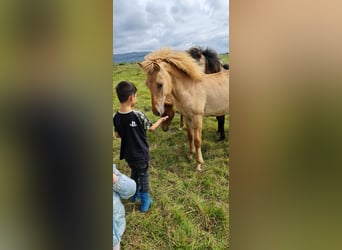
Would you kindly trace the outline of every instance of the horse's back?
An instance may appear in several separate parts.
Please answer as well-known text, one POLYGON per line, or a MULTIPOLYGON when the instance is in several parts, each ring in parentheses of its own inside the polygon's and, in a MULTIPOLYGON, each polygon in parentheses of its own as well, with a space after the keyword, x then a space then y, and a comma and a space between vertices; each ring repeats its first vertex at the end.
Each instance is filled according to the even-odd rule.
POLYGON ((206 75, 203 81, 203 86, 206 92, 206 101, 204 113, 205 116, 218 116, 226 114, 229 112, 229 71, 225 70, 214 74, 206 75))

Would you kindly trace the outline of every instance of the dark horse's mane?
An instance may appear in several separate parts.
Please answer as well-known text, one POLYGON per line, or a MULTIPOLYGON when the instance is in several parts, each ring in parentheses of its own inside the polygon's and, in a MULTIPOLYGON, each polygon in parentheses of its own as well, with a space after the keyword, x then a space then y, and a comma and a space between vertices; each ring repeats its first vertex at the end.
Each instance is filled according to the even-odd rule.
POLYGON ((187 51, 190 55, 193 58, 197 60, 201 60, 200 59, 202 55, 202 49, 199 47, 193 47, 188 50, 187 51))
POLYGON ((218 56, 217 52, 214 50, 209 48, 203 49, 200 47, 192 47, 187 51, 191 56, 192 57, 197 60, 201 60, 200 59, 202 55, 205 56, 206 59, 205 72, 207 74, 215 73, 220 71, 222 66, 226 69, 227 69, 227 65, 222 65, 218 56))

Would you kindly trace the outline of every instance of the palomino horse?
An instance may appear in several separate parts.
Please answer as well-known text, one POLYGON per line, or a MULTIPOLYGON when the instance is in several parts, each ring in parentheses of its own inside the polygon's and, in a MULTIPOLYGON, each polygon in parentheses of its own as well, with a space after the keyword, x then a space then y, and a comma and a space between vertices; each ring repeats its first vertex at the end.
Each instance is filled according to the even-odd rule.
MULTIPOLYGON (((193 47, 186 51, 198 62, 196 63, 201 67, 202 71, 208 74, 216 73, 222 70, 229 69, 229 65, 227 64, 222 65, 222 64, 217 54, 214 50, 207 48, 205 50, 199 47, 193 47)), ((174 100, 172 96, 167 96, 165 103, 165 110, 162 116, 168 116, 169 118, 162 122, 161 126, 164 131, 168 130, 175 113, 174 108, 174 100)), ((224 128, 225 116, 217 116, 216 118, 218 122, 218 127, 217 132, 220 133, 220 140, 224 140, 225 138, 224 128)), ((183 125, 182 115, 179 117, 181 118, 180 127, 184 126, 183 125)))
POLYGON ((160 116, 164 111, 164 106, 167 96, 171 95, 174 97, 177 107, 184 117, 185 122, 187 126, 187 132, 190 148, 189 159, 196 152, 196 169, 201 171, 201 166, 204 162, 202 157, 201 146, 202 128, 203 116, 220 116, 228 113, 229 109, 229 71, 223 71, 213 74, 205 74, 191 57, 185 51, 173 51, 167 48, 158 50, 147 55, 144 61, 138 64, 147 74, 146 84, 151 92, 152 110, 154 114, 160 116))

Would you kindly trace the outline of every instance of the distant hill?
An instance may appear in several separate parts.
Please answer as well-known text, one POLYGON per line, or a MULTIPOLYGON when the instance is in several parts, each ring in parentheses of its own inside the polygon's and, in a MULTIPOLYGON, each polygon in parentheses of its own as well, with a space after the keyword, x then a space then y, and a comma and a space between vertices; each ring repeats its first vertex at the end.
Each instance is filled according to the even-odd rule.
MULTIPOLYGON (((122 63, 139 62, 144 61, 144 57, 151 51, 147 51, 143 52, 134 52, 119 54, 113 54, 113 59, 112 59, 114 63, 122 63)), ((223 53, 220 55, 229 55, 229 53, 223 53)))
POLYGON ((150 52, 130 52, 132 53, 117 54, 113 54, 113 62, 115 63, 119 63, 136 62, 140 62, 144 60, 144 57, 150 52))

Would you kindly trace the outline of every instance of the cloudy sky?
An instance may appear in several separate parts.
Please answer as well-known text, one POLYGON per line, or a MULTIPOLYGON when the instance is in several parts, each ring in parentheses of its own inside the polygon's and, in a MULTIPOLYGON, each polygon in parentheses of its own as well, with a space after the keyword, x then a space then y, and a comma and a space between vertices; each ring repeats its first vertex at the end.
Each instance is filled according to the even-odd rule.
POLYGON ((125 0, 114 0, 113 7, 114 16, 113 21, 114 32, 113 33, 113 49, 116 54, 144 51, 152 51, 162 47, 170 47, 177 50, 185 50, 193 46, 209 47, 216 50, 219 53, 224 53, 229 51, 229 15, 228 11, 229 5, 229 0, 125 0))

